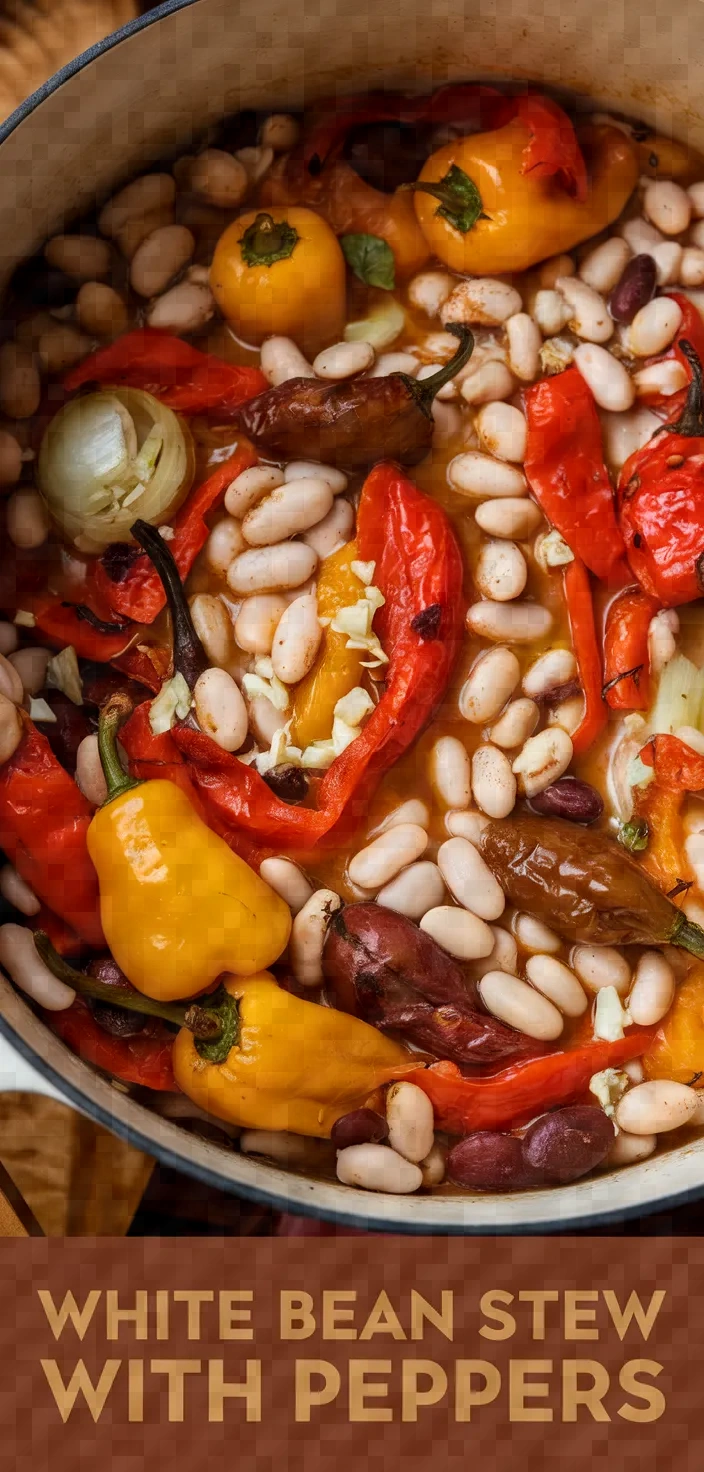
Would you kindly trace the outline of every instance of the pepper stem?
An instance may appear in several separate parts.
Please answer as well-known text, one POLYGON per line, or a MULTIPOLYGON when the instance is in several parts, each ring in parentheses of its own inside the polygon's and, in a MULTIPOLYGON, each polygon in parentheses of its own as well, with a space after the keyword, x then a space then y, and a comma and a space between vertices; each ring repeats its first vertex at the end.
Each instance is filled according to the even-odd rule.
POLYGON ((700 959, 704 959, 704 930, 694 922, 688 920, 684 912, 679 912, 677 920, 670 938, 670 943, 681 947, 700 959))
POLYGON ((404 374, 400 374, 421 409, 430 417, 432 403, 438 392, 459 373, 469 360, 474 349, 474 336, 464 324, 453 322, 446 324, 445 330, 457 337, 459 341, 458 349, 451 359, 433 375, 420 381, 412 379, 404 374))
POLYGON ((687 437, 704 437, 704 384, 701 360, 690 342, 686 339, 679 339, 678 346, 688 363, 692 374, 683 411, 679 419, 666 427, 667 432, 687 437))
POLYGON ((120 728, 132 712, 132 703, 128 696, 121 692, 116 692, 106 703, 100 712, 98 730, 98 744, 101 763, 108 790, 107 802, 111 802, 131 789, 135 788, 141 784, 124 772, 117 749, 117 735, 120 728))
POLYGON ((292 254, 300 238, 297 230, 286 220, 275 221, 269 213, 259 212, 252 224, 244 232, 240 241, 240 248, 243 259, 248 266, 264 265, 268 266, 280 260, 288 259, 292 254))
POLYGON ((131 533, 146 553, 155 568, 165 592, 172 621, 173 653, 174 670, 182 675, 192 691, 198 678, 210 664, 195 629, 185 595, 182 581, 174 558, 167 544, 155 527, 142 520, 137 520, 130 529, 131 533))

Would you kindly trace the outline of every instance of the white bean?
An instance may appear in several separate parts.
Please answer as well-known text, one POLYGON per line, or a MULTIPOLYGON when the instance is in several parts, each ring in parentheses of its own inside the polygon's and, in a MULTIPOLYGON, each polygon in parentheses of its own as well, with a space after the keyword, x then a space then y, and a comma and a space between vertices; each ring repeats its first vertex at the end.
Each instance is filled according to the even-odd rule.
POLYGON ((437 857, 438 866, 449 889, 459 904, 484 920, 491 921, 499 919, 505 908, 505 895, 476 847, 463 837, 451 837, 440 846, 437 857))
POLYGON ((437 865, 427 860, 422 860, 408 866, 378 892, 375 902, 419 922, 424 915, 434 907, 441 905, 445 895, 445 886, 437 865))
POLYGON ((53 237, 45 245, 44 256, 48 264, 78 282, 84 282, 101 278, 109 274, 111 262, 111 252, 108 244, 98 237, 66 234, 53 237))
POLYGON ((0 693, 16 705, 21 705, 24 699, 24 689, 22 680, 18 671, 10 660, 4 656, 0 655, 0 693))
POLYGON ((198 331, 211 320, 215 312, 215 300, 207 284, 191 280, 183 280, 157 297, 149 306, 145 319, 148 326, 158 330, 169 331, 175 334, 187 334, 198 331))
POLYGON ((513 932, 519 945, 525 950, 536 953, 550 954, 560 951, 562 943, 561 939, 547 926, 537 918, 525 912, 519 912, 514 916, 513 925, 513 932))
POLYGON ((475 512, 475 520, 480 529, 494 537, 522 540, 527 538, 536 531, 542 520, 542 513, 539 507, 530 500, 511 497, 504 500, 488 500, 479 505, 475 512))
POLYGON ((261 656, 270 655, 276 630, 288 605, 282 596, 275 594, 261 594, 246 599, 242 602, 234 626, 235 638, 239 648, 246 652, 261 656))
POLYGON ((563 296, 557 291, 553 289, 545 289, 537 292, 533 304, 533 316, 543 335, 547 337, 551 337, 557 334, 566 326, 571 314, 563 296))
POLYGON ((89 733, 79 744, 76 755, 76 771, 75 776, 78 787, 89 802, 99 808, 107 801, 107 786, 100 757, 97 733, 89 733))
POLYGON ((306 988, 317 988, 323 984, 322 954, 328 926, 332 915, 341 908, 342 901, 334 891, 322 888, 314 892, 294 917, 289 944, 289 953, 293 972, 298 984, 306 988))
POLYGON ((412 353, 400 351, 380 354, 368 376, 373 378, 388 376, 393 373, 403 373, 414 378, 419 372, 419 360, 412 353))
POLYGON ((225 495, 224 502, 227 512, 236 519, 240 519, 266 494, 284 484, 284 474, 278 467, 258 465, 250 467, 238 475, 230 484, 225 495))
POLYGON ((417 1164, 427 1156, 434 1143, 434 1117, 432 1104, 427 1094, 412 1082, 399 1082, 391 1085, 386 1096, 386 1115, 389 1131, 389 1145, 403 1158, 417 1164))
POLYGON ((575 350, 572 360, 590 389, 597 404, 603 409, 615 412, 627 411, 634 403, 636 391, 634 383, 624 366, 607 350, 593 343, 584 343, 575 350))
POLYGON ((700 181, 689 186, 688 193, 690 200, 694 217, 698 220, 704 218, 704 182, 700 181))
POLYGON ((522 471, 490 455, 475 451, 469 451, 455 457, 448 466, 447 475, 449 483, 455 490, 476 499, 491 498, 509 498, 513 500, 527 496, 527 484, 522 471))
POLYGON ((249 1129, 243 1131, 239 1137, 239 1148, 244 1155, 259 1155, 275 1161, 285 1166, 318 1171, 330 1161, 330 1147, 325 1141, 283 1131, 249 1129))
POLYGON ((652 950, 643 953, 637 965, 633 986, 629 995, 627 1006, 633 1021, 637 1025, 650 1026, 660 1021, 667 1013, 673 1000, 675 991, 675 980, 672 968, 660 951, 652 950))
POLYGON ((445 827, 450 836, 465 838, 477 848, 480 843, 482 833, 488 824, 489 820, 485 815, 475 811, 465 810, 452 810, 445 815, 445 827))
POLYGON ((376 890, 388 883, 397 873, 422 855, 428 844, 428 834, 421 826, 413 824, 397 824, 355 854, 349 862, 348 871, 350 882, 363 889, 376 890))
POLYGON ((645 188, 643 202, 644 213, 653 224, 666 235, 676 235, 682 233, 689 226, 692 210, 692 202, 686 190, 672 180, 656 180, 648 183, 645 188))
POLYGON ((526 561, 521 549, 513 542, 500 539, 492 539, 482 544, 475 568, 475 581, 478 589, 484 598, 502 603, 517 599, 525 589, 528 572, 526 561))
POLYGON ((614 987, 620 997, 626 997, 631 983, 631 969, 626 959, 614 947, 583 945, 574 946, 570 958, 570 962, 580 979, 590 991, 596 992, 606 987, 614 987))
POLYGON ((551 954, 534 954, 526 963, 526 976, 532 985, 552 1002, 565 1017, 579 1017, 587 1010, 588 1002, 585 992, 573 972, 562 962, 551 954))
POLYGON ((520 698, 510 703, 495 725, 490 728, 490 738, 494 745, 506 750, 514 749, 522 745, 534 731, 540 719, 540 711, 538 706, 532 699, 520 698))
POLYGON ((664 243, 664 237, 659 230, 641 216, 630 220, 618 227, 618 233, 626 240, 634 254, 652 254, 652 248, 664 243))
POLYGON ((594 291, 582 281, 575 277, 559 278, 556 285, 571 310, 569 325, 577 336, 594 343, 603 343, 609 340, 614 330, 614 324, 608 313, 607 305, 598 292, 594 291))
POLYGON ((195 241, 191 231, 182 225, 168 225, 153 232, 140 244, 133 257, 130 270, 130 283, 134 291, 142 297, 152 297, 162 292, 191 259, 195 248, 195 241))
POLYGON ((683 254, 682 246, 671 240, 652 247, 650 253, 656 265, 656 278, 659 286, 670 284, 678 280, 683 254))
POLYGON ((699 221, 691 227, 689 238, 689 244, 697 248, 704 248, 704 222, 699 221))
POLYGON ((287 482, 303 479, 313 479, 325 481, 329 486, 335 497, 346 490, 348 483, 348 478, 343 472, 336 468, 312 461, 291 461, 286 465, 283 478, 287 482))
POLYGON ((6 430, 0 430, 0 486, 14 485, 19 480, 22 468, 23 458, 22 449, 16 437, 6 430))
POLYGON ((347 342, 341 341, 321 351, 314 360, 313 365, 314 372, 320 379, 340 381, 367 371, 373 365, 375 354, 373 346, 366 342, 347 342))
POLYGON ((551 1041, 560 1036, 564 1026, 562 1014, 552 1003, 524 981, 503 971, 489 971, 478 982, 478 989, 483 1003, 490 1013, 527 1036, 543 1041, 551 1041))
POLYGON ((500 603, 484 600, 471 606, 466 617, 467 628, 473 633, 497 642, 506 640, 517 643, 530 643, 544 638, 549 634, 553 621, 552 613, 537 603, 525 602, 500 603))
POLYGON ((0 621, 0 653, 7 657, 16 651, 18 646, 18 635, 16 627, 11 623, 4 621, 0 621))
POLYGON ((664 1133, 681 1127, 690 1122, 697 1111, 698 1101, 696 1091, 688 1086, 668 1080, 658 1079, 638 1085, 626 1093, 617 1105, 615 1117, 619 1128, 636 1135, 647 1135, 664 1133))
POLYGON ((704 250, 696 247, 687 247, 682 253, 679 269, 679 280, 685 287, 699 287, 704 285, 704 250))
POLYGON ((672 298, 660 297, 652 300, 637 313, 630 326, 628 334, 628 345, 635 357, 649 357, 660 353, 671 343, 680 326, 682 319, 682 309, 672 298))
POLYGON ((430 935, 448 953, 461 960, 474 960, 490 956, 494 948, 494 936, 489 926, 481 919, 467 910, 446 904, 427 910, 420 922, 420 928, 430 935))
POLYGON ((603 412, 600 417, 603 431, 605 455, 608 463, 615 471, 619 471, 632 453, 641 448, 661 426, 661 421, 645 406, 637 404, 633 409, 625 413, 611 413, 603 412))
POLYGON ((489 818, 500 819, 508 816, 515 806, 517 785, 510 763, 504 752, 488 744, 477 748, 472 757, 472 794, 477 805, 489 818))
POLYGON ((347 1147, 339 1152, 337 1158, 337 1177, 343 1184, 368 1190, 394 1194, 409 1194, 419 1189, 423 1180, 421 1169, 411 1162, 406 1160, 389 1147, 379 1144, 367 1143, 347 1147))
POLYGON ((132 220, 156 211, 167 210, 173 205, 177 186, 171 175, 166 173, 152 173, 137 178, 112 197, 103 208, 98 219, 98 227, 103 235, 114 237, 132 220))
POLYGON ((528 738, 512 766, 513 772, 517 778, 520 791, 528 798, 535 796, 562 776, 572 760, 573 749, 571 737, 561 726, 554 726, 528 738))
POLYGON ((235 518, 228 516, 217 523, 210 533, 204 551, 205 558, 210 569, 220 577, 225 577, 232 562, 246 547, 240 524, 235 518))
POLYGON ((16 343, 9 341, 0 346, 0 410, 11 419, 22 419, 31 417, 37 410, 41 396, 41 384, 38 370, 32 352, 16 343))
POLYGON ((561 254, 548 260, 540 267, 539 276, 541 287, 549 290, 553 289, 557 280, 561 277, 575 274, 576 266, 572 258, 566 254, 561 254))
POLYGON ((636 1084, 645 1081, 645 1072, 641 1058, 636 1058, 625 1061, 621 1066, 622 1071, 626 1073, 631 1083, 636 1084))
POLYGON ((497 970, 511 974, 515 974, 518 963, 518 952, 516 942, 513 936, 505 929, 496 925, 490 925, 494 941, 493 949, 482 968, 482 975, 493 970, 497 970))
POLYGON ((230 589, 236 594, 243 596, 266 591, 300 587, 311 578, 317 566, 318 559, 313 549, 300 542, 284 541, 274 546, 252 549, 242 554, 231 564, 227 578, 230 589))
POLYGON ((650 1157, 655 1151, 657 1147, 657 1136, 653 1134, 640 1135, 630 1134, 620 1129, 611 1149, 603 1164, 607 1168, 612 1168, 634 1164, 650 1157))
POLYGON ((293 861, 285 857, 271 857, 263 860, 260 866, 260 876, 289 906, 294 916, 298 914, 314 893, 313 887, 305 875, 293 861))
POLYGON ((17 707, 7 696, 0 694, 0 766, 8 761, 17 749, 23 734, 23 728, 17 707))
POLYGON ((497 360, 491 360, 479 365, 472 373, 463 379, 461 390, 462 397, 468 405, 482 405, 511 398, 516 389, 516 380, 506 364, 497 360))
POLYGON ((333 495, 328 484, 320 479, 309 478, 292 481, 276 488, 247 512, 242 523, 243 534, 248 544, 255 547, 270 547, 296 534, 307 530, 322 520, 329 512, 333 503, 333 495))
POLYGON ((493 278, 476 278, 459 282, 440 308, 440 318, 444 325, 453 322, 486 325, 498 325, 522 310, 522 302, 519 292, 508 284, 493 278))
POLYGON ((208 149, 195 158, 190 170, 190 187, 201 199, 217 208, 234 209, 242 202, 247 192, 249 181, 247 171, 241 162, 225 151, 217 149, 208 149))
POLYGON ((289 151, 294 148, 300 136, 300 126, 296 118, 289 114, 272 114, 263 122, 260 133, 260 143, 265 147, 270 148, 276 153, 289 151))
POLYGON ((27 917, 31 917, 37 914, 41 907, 41 903, 33 891, 12 864, 6 863, 0 869, 0 895, 11 905, 27 917))
POLYGON ((260 353, 260 369, 271 385, 276 386, 295 377, 314 378, 315 374, 313 368, 293 340, 282 336, 272 336, 263 342, 260 353))
POLYGON ((427 271, 414 276, 408 286, 408 295, 411 305, 428 316, 435 317, 448 298, 455 284, 455 278, 444 272, 436 271, 427 271))
POLYGON ((274 735, 283 728, 284 716, 265 696, 258 696, 247 702, 250 729, 260 745, 267 748, 271 745, 274 735))
POLYGON ((551 690, 571 681, 577 675, 577 661, 571 650, 563 648, 553 648, 539 656, 530 666, 523 677, 522 688, 526 696, 538 700, 551 690))
POLYGON ((520 664, 514 652, 506 647, 500 646, 483 653, 473 667, 462 687, 459 697, 459 709, 463 718, 475 724, 482 725, 496 717, 510 698, 520 679, 520 664))
POLYGON ((272 648, 272 663, 275 676, 285 684, 297 684, 311 669, 317 656, 322 636, 322 628, 318 619, 317 597, 313 594, 303 594, 288 605, 276 630, 272 648))
POLYGON ((22 926, 10 923, 0 926, 0 964, 9 974, 16 986, 41 1006, 49 1011, 61 1011, 72 1005, 76 994, 74 990, 56 978, 40 958, 35 946, 32 931, 22 926))
POLYGON ((593 290, 601 295, 608 294, 618 283, 625 267, 631 256, 631 251, 627 242, 618 236, 614 236, 605 241, 590 252, 583 260, 579 269, 580 278, 593 290))
POLYGON ((199 677, 194 688, 194 698, 196 717, 201 728, 221 748, 230 752, 240 750, 248 734, 248 717, 243 697, 234 679, 223 669, 214 667, 206 670, 199 677))
POLYGON ((427 804, 419 799, 410 799, 391 811, 379 826, 377 831, 382 832, 402 823, 410 823, 418 825, 427 829, 430 823, 430 812, 427 804))
POLYGON ((50 656, 50 651, 41 647, 24 647, 9 656, 9 661, 16 671, 26 694, 36 696, 45 685, 47 668, 50 656))
POLYGON ((675 359, 665 359, 661 362, 652 364, 639 370, 634 376, 637 396, 648 396, 655 393, 671 396, 687 386, 689 379, 683 365, 675 359))
POLYGON ((550 727, 559 726, 571 736, 577 731, 583 719, 584 713, 584 700, 582 695, 577 695, 565 700, 548 713, 547 723, 550 727))
POLYGON ((231 619, 225 606, 219 597, 209 594, 198 594, 189 601, 190 612, 196 632, 212 665, 223 668, 228 664, 232 649, 233 629, 231 619))
POLYGON ((43 371, 51 375, 63 373, 86 356, 91 349, 91 340, 69 322, 54 321, 50 327, 40 335, 37 347, 37 356, 43 371))
MULTIPOLYGON (((457 385, 453 379, 442 386, 435 396, 433 403, 446 402, 457 398, 457 385)), ((429 362, 421 365, 418 370, 416 376, 420 382, 435 376, 443 365, 439 362, 429 362)))
POLYGON ((469 806, 471 781, 469 755, 463 743, 457 737, 447 736, 437 740, 431 749, 429 763, 430 780, 437 796, 446 808, 461 809, 469 806))
POLYGON ((506 321, 506 330, 509 352, 509 364, 516 377, 525 382, 531 382, 537 377, 540 370, 540 350, 542 343, 541 334, 537 325, 527 313, 517 313, 506 321))
POLYGON ((487 453, 509 462, 522 463, 525 458, 527 439, 527 426, 525 417, 520 410, 506 403, 496 402, 485 405, 477 415, 476 428, 483 448, 487 453))
POLYGON ((446 1165, 446 1153, 439 1144, 434 1144, 427 1157, 419 1163, 422 1174, 422 1186, 428 1189, 441 1184, 445 1177, 446 1165))
POLYGON ((107 337, 116 336, 127 330, 128 312, 124 300, 114 288, 98 281, 88 280, 81 286, 76 299, 76 312, 79 325, 88 336, 107 337))
POLYGON ((303 534, 302 540, 315 551, 321 561, 343 546, 353 536, 355 521, 354 509, 348 500, 339 496, 333 503, 331 510, 320 522, 303 534))

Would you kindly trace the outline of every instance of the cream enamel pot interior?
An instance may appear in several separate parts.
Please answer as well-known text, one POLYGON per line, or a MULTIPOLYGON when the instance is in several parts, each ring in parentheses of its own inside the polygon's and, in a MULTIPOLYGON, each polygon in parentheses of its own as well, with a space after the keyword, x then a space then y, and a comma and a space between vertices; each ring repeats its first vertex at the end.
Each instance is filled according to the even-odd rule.
MULTIPOLYGON (((450 80, 515 77, 565 88, 623 110, 704 148, 704 7, 698 0, 655 0, 646 8, 637 0, 575 0, 566 8, 544 3, 527 14, 508 0, 483 6, 473 0, 327 0, 310 7, 302 0, 199 0, 160 8, 77 60, 18 110, 0 130, 0 283, 5 281, 15 264, 76 214, 150 162, 197 137, 215 120, 240 108, 297 105, 322 95, 388 85, 419 89, 450 80)), ((303 1177, 200 1140, 148 1111, 81 1063, 42 1023, 0 975, 0 1089, 27 1089, 63 1100, 174 1167, 226 1189, 298 1211, 378 1229, 432 1233, 531 1232, 593 1226, 685 1201, 704 1192, 704 1138, 615 1174, 599 1175, 565 1188, 493 1197, 443 1194, 409 1197, 380 1196, 303 1177)))

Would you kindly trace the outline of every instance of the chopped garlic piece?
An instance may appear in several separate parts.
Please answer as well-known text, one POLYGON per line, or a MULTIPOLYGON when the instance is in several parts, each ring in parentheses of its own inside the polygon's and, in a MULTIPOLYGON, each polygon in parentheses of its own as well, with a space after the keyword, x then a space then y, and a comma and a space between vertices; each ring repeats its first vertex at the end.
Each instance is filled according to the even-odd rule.
POLYGON ((36 619, 33 613, 25 610, 17 610, 14 619, 15 626, 33 628, 36 626, 36 619))
POLYGON ((331 627, 334 632, 346 634, 353 638, 364 638, 369 637, 374 611, 366 597, 358 600, 356 604, 343 607, 338 612, 333 619, 331 627))
POLYGON ((558 530, 554 529, 542 539, 540 550, 542 559, 549 568, 565 566, 574 560, 574 555, 558 530))
POLYGON ((316 741, 304 749, 301 763, 304 768, 311 768, 319 770, 327 770, 334 760, 337 754, 332 741, 316 741))
POLYGON ((67 646, 49 660, 47 667, 46 682, 47 687, 58 689, 63 693, 77 706, 83 706, 83 687, 76 652, 74 646, 67 646))
POLYGON ((30 700, 29 714, 31 719, 36 722, 47 722, 56 723, 57 717, 48 704, 43 698, 36 698, 32 697, 30 700))
POLYGON ((616 1106, 629 1086, 630 1082, 628 1075, 624 1072, 612 1068, 608 1068, 592 1076, 589 1083, 589 1091, 595 1096, 601 1107, 609 1118, 613 1119, 616 1106))
POLYGON ((156 698, 151 702, 149 716, 150 727, 154 735, 164 734, 171 729, 176 719, 185 719, 193 705, 191 692, 182 674, 178 673, 165 682, 156 698))
POLYGON ((250 699, 261 697, 268 700, 278 711, 285 711, 289 705, 289 692, 286 686, 273 674, 270 680, 256 674, 245 674, 242 680, 242 685, 245 692, 250 699))
POLYGON ((373 581, 376 566, 375 562, 352 561, 350 565, 353 575, 359 579, 364 585, 370 585, 373 581))
POLYGON ((624 1028, 632 1023, 631 1015, 623 1006, 621 1000, 615 987, 611 986, 601 989, 597 994, 594 1015, 594 1040, 617 1041, 624 1038, 624 1028))
POLYGON ((374 709, 374 703, 366 690, 359 686, 354 688, 345 696, 338 700, 334 708, 333 716, 337 718, 351 726, 359 726, 366 715, 374 709))
POLYGON ((158 531, 163 540, 168 542, 173 540, 175 536, 175 531, 173 527, 168 524, 163 524, 158 527, 158 531))
POLYGON ((261 776, 273 768, 282 765, 302 766, 302 754, 300 748, 289 745, 290 727, 290 722, 274 731, 269 752, 258 753, 254 758, 254 763, 261 776))

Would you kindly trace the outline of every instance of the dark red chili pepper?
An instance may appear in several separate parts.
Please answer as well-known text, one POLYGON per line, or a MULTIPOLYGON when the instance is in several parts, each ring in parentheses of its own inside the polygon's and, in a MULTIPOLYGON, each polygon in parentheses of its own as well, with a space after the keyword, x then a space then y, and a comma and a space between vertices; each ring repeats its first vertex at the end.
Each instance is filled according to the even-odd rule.
POLYGON ((191 776, 208 811, 265 845, 313 847, 343 819, 350 828, 364 817, 373 787, 417 737, 442 699, 461 643, 463 627, 462 557, 453 531, 443 508, 417 490, 396 465, 382 463, 370 473, 363 488, 358 512, 357 535, 360 559, 376 562, 375 581, 387 600, 374 622, 389 659, 384 694, 360 733, 332 765, 318 786, 315 807, 290 806, 276 797, 256 770, 216 746, 208 736, 186 724, 174 727, 171 737, 191 764, 191 776), (426 639, 412 625, 420 612, 439 603, 442 613, 436 638, 426 639))
POLYGON ((46 1021, 71 1050, 85 1061, 124 1082, 142 1086, 158 1091, 177 1091, 172 1065, 172 1053, 175 1034, 157 1019, 148 1019, 143 1030, 131 1037, 121 1038, 113 1036, 106 1032, 93 1017, 86 1002, 77 997, 71 1007, 61 1012, 44 1013, 46 1021))
POLYGON ((300 378, 292 379, 266 391, 230 416, 237 427, 272 458, 287 461, 312 457, 324 463, 339 465, 351 470, 367 468, 381 459, 394 459, 413 466, 429 452, 433 435, 432 401, 443 385, 451 380, 467 362, 473 349, 473 335, 461 324, 446 325, 461 341, 457 354, 431 377, 417 381, 398 371, 381 377, 361 378, 334 384, 300 378))
POLYGON ((77 606, 55 595, 46 595, 23 599, 23 607, 33 615, 36 627, 45 636, 47 641, 61 648, 72 645, 79 657, 100 663, 109 663, 126 675, 155 692, 159 690, 168 671, 170 659, 169 650, 151 642, 146 635, 140 637, 137 627, 129 622, 122 634, 107 634, 96 629, 77 612, 77 606))
POLYGON ((45 737, 26 719, 23 737, 14 755, 0 770, 0 846, 38 897, 62 919, 69 923, 83 940, 93 946, 105 946, 100 918, 97 875, 88 854, 86 836, 93 814, 92 808, 73 780, 56 759, 45 737))
POLYGON ((577 662, 584 701, 584 712, 581 723, 572 736, 573 749, 576 755, 586 751, 601 733, 607 721, 607 713, 602 691, 603 682, 602 665, 595 627, 593 603, 589 574, 581 560, 575 556, 574 560, 565 566, 563 578, 573 649, 577 662))
POLYGON ((699 599, 704 592, 704 394, 701 361, 689 340, 680 337, 677 348, 689 364, 692 375, 684 407, 678 418, 657 431, 642 448, 631 455, 622 468, 617 490, 619 523, 625 540, 629 565, 644 591, 663 606, 671 607, 699 599))
POLYGON ((623 540, 616 521, 612 487, 603 456, 601 428, 592 394, 578 370, 572 367, 535 385, 524 396, 528 430, 527 452, 524 468, 531 489, 547 518, 558 530, 573 551, 600 580, 613 580, 624 553, 623 540))
POLYGON ((635 711, 648 709, 650 702, 650 679, 648 641, 648 631, 651 620, 660 609, 660 603, 636 588, 628 588, 612 601, 607 613, 604 637, 604 696, 610 708, 617 710, 635 711))
POLYGON ((152 394, 168 407, 185 415, 198 414, 231 408, 260 393, 268 385, 260 369, 229 364, 217 357, 203 353, 181 339, 153 329, 145 328, 130 332, 86 358, 66 375, 63 385, 69 392, 90 383, 107 384, 141 389, 152 394))

